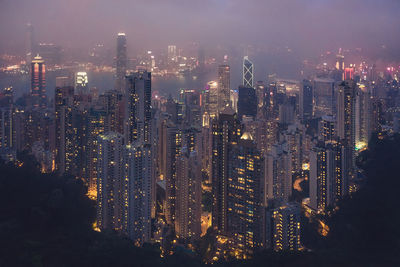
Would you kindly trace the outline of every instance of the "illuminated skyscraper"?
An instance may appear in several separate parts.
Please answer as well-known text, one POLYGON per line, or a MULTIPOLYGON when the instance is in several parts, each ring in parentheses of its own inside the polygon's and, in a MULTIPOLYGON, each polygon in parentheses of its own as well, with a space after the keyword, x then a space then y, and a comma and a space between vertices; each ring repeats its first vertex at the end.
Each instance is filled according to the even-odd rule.
POLYGON ((125 216, 124 211, 125 196, 123 195, 125 191, 124 178, 124 164, 123 153, 124 143, 123 136, 117 133, 110 133, 98 136, 97 179, 97 225, 100 230, 109 229, 113 229, 120 232, 123 228, 123 224, 125 216))
POLYGON ((362 84, 359 85, 356 93, 355 108, 355 146, 357 150, 361 149, 366 147, 368 143, 371 136, 371 118, 372 114, 371 95, 369 88, 362 84))
POLYGON ((313 148, 310 154, 310 180, 309 184, 310 196, 310 206, 314 209, 321 212, 325 211, 328 206, 332 206, 336 200, 340 199, 343 196, 346 185, 343 179, 343 155, 344 149, 342 145, 334 141, 329 141, 324 144, 322 143, 313 148))
POLYGON ((55 156, 56 154, 55 160, 56 168, 61 174, 65 172, 66 142, 68 133, 68 124, 69 118, 68 114, 72 112, 73 101, 74 95, 74 87, 72 86, 72 82, 69 77, 56 77, 56 85, 54 101, 55 105, 55 156))
POLYGON ((124 158, 126 170, 124 176, 124 183, 122 196, 123 214, 123 229, 134 242, 136 246, 141 246, 145 242, 150 242, 151 234, 151 220, 152 198, 152 155, 151 146, 148 144, 143 144, 137 143, 135 144, 126 146, 124 158))
POLYGON ((265 115, 264 103, 265 99, 265 91, 266 93, 264 82, 262 81, 257 81, 255 91, 256 89, 257 103, 257 115, 260 119, 261 118, 265 115))
POLYGON ((287 144, 283 143, 281 144, 273 145, 270 152, 267 153, 265 157, 265 174, 264 205, 267 206, 269 201, 273 200, 279 203, 283 203, 288 201, 290 196, 292 192, 292 168, 291 164, 292 162, 290 153, 288 153, 287 144))
POLYGON ((337 130, 335 126, 336 122, 334 117, 332 116, 325 115, 324 117, 323 115, 319 123, 319 132, 318 139, 324 142, 327 141, 331 141, 337 138, 337 130))
POLYGON ((290 203, 274 210, 272 215, 273 223, 273 247, 275 251, 290 250, 298 250, 301 248, 300 237, 300 231, 301 233, 300 224, 300 207, 295 203, 290 203))
POLYGON ((248 56, 245 56, 243 60, 243 86, 249 88, 253 88, 254 86, 254 68, 253 63, 249 60, 248 56))
POLYGON ((237 113, 238 111, 238 106, 237 108, 238 100, 238 89, 234 89, 230 91, 230 100, 231 106, 234 112, 237 113))
POLYGON ((105 130, 107 132, 117 132, 123 134, 124 130, 124 119, 126 110, 125 109, 125 105, 123 95, 124 94, 116 90, 110 90, 99 96, 99 103, 106 113, 105 130))
POLYGON ((223 111, 227 106, 230 106, 230 67, 227 65, 221 65, 219 66, 218 67, 218 111, 219 113, 223 111))
POLYGON ((261 246, 262 238, 261 239, 262 223, 262 192, 263 188, 262 165, 263 160, 250 133, 244 132, 237 144, 233 144, 228 167, 227 207, 227 230, 229 234, 233 239, 236 245, 242 253, 249 254, 261 246))
POLYGON ((182 134, 181 130, 176 127, 173 123, 167 123, 165 130, 166 142, 164 142, 165 148, 165 157, 163 158, 166 162, 165 166, 166 192, 165 215, 167 223, 170 225, 175 225, 176 213, 176 187, 177 177, 176 162, 180 155, 181 150, 182 138, 182 134))
POLYGON ((201 112, 200 99, 201 101, 200 93, 195 90, 183 89, 182 90, 181 88, 179 97, 180 99, 179 101, 181 106, 180 109, 181 109, 180 113, 182 113, 182 119, 185 125, 193 126, 197 126, 200 127, 201 125, 201 112))
POLYGON ((125 33, 118 33, 117 40, 117 46, 116 67, 116 84, 115 89, 119 91, 120 92, 124 92, 125 90, 125 78, 127 67, 127 46, 126 37, 125 33))
POLYGON ((355 161, 355 113, 356 85, 354 81, 350 80, 351 81, 344 81, 339 85, 338 94, 337 122, 338 136, 343 144, 346 150, 344 154, 345 159, 344 168, 344 178, 347 184, 354 177, 355 161))
POLYGON ((177 171, 176 196, 176 211, 175 230, 179 238, 187 239, 188 241, 192 241, 198 239, 201 233, 201 202, 202 198, 201 196, 202 192, 201 185, 201 163, 196 151, 190 152, 187 147, 182 147, 181 154, 178 158, 176 164, 177 171))
POLYGON ((130 144, 137 140, 143 141, 145 143, 150 143, 151 125, 151 85, 151 73, 146 71, 139 71, 128 76, 127 77, 126 101, 125 130, 125 137, 128 144, 130 144))
POLYGON ((4 89, 2 93, 0 93, 0 148, 14 148, 16 144, 15 145, 16 139, 16 135, 14 121, 13 93, 12 87, 4 89))
POLYGON ((86 72, 77 72, 75 76, 75 93, 78 94, 89 94, 88 81, 88 77, 86 72))
POLYGON ((88 121, 86 137, 86 142, 85 147, 86 149, 84 157, 85 163, 85 171, 86 169, 85 177, 88 184, 88 190, 89 196, 94 198, 97 194, 97 170, 98 140, 98 136, 105 133, 107 114, 105 110, 92 108, 88 112, 88 121))
POLYGON ((230 156, 232 152, 233 143, 237 143, 239 141, 241 134, 241 126, 236 114, 232 111, 226 114, 222 113, 217 120, 214 120, 212 124, 212 169, 211 173, 212 179, 212 193, 213 197, 212 218, 212 227, 222 233, 227 233, 227 214, 228 180, 229 176, 228 171, 232 163, 230 160, 230 156))
POLYGON ((34 107, 46 108, 47 105, 46 92, 45 66, 43 59, 38 55, 32 60, 31 67, 31 89, 32 103, 34 107))
POLYGON ((306 138, 306 128, 301 124, 289 124, 287 130, 283 132, 283 139, 287 142, 287 147, 291 160, 291 169, 292 173, 298 172, 302 172, 302 166, 304 157, 305 145, 304 143, 306 138))
POLYGON ((340 47, 338 55, 336 57, 336 66, 335 66, 337 70, 342 71, 344 71, 344 57, 342 53, 342 49, 340 47))
POLYGON ((168 55, 167 53, 168 58, 168 62, 170 63, 175 62, 176 64, 177 58, 177 53, 176 49, 177 49, 175 45, 169 45, 168 48, 168 55))
POLYGON ((300 88, 299 101, 299 111, 301 120, 309 120, 312 118, 313 108, 313 93, 312 86, 311 82, 307 80, 303 80, 303 84, 300 88))
POLYGON ((347 67, 344 69, 343 80, 352 80, 354 77, 354 68, 352 67, 347 67))
POLYGON ((15 135, 13 127, 13 110, 10 108, 4 107, 0 107, 0 148, 12 148, 15 140, 15 135))
POLYGON ((329 115, 336 114, 336 107, 335 88, 335 84, 334 80, 330 79, 315 78, 313 81, 313 117, 320 117, 324 115, 329 115))
POLYGON ((88 99, 77 97, 74 93, 74 87, 69 84, 73 83, 66 77, 58 77, 56 81, 55 108, 55 135, 56 168, 61 174, 65 173, 82 178, 87 177, 87 164, 86 159, 87 139, 88 135, 87 131, 89 115, 87 107, 89 104, 88 99))
POLYGON ((218 101, 219 97, 218 90, 218 83, 214 81, 211 81, 207 83, 206 91, 208 91, 208 95, 207 96, 204 100, 207 107, 207 111, 211 119, 216 118, 218 115, 218 101))

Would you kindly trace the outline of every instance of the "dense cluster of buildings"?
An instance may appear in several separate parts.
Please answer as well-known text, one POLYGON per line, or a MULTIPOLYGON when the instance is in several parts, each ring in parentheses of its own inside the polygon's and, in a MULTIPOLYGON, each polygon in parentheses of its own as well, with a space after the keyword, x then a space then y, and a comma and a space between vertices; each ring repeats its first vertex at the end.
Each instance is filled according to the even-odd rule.
MULTIPOLYGON (((228 244, 228 252, 238 257, 247 257, 259 249, 301 250, 301 221, 302 207, 315 213, 324 213, 335 206, 339 199, 357 189, 359 176, 355 162, 357 153, 366 147, 373 133, 380 136, 387 132, 400 130, 400 102, 398 73, 392 71, 379 74, 375 68, 366 64, 346 66, 342 52, 338 55, 336 65, 299 82, 295 90, 288 90, 286 85, 272 76, 264 81, 255 81, 253 63, 247 55, 243 60, 243 83, 236 88, 231 87, 230 66, 225 63, 217 68, 216 81, 211 81, 201 90, 181 89, 177 99, 152 94, 151 67, 127 74, 127 46, 125 33, 119 33, 117 39, 116 70, 115 89, 99 94, 89 90, 87 73, 79 72, 72 76, 57 77, 56 88, 46 88, 46 63, 41 56, 27 53, 31 75, 31 94, 15 101, 12 88, 5 88, 0 95, 0 150, 2 158, 14 160, 17 152, 26 151, 34 155, 43 172, 57 172, 61 175, 71 175, 87 183, 89 197, 97 200, 97 230, 111 229, 127 235, 135 245, 140 246, 147 242, 159 242, 164 248, 172 234, 171 242, 190 248, 205 234, 202 230, 203 203, 206 190, 211 191, 211 226, 218 237, 216 247, 228 244), (54 100, 47 99, 46 90, 54 90, 54 100), (293 196, 294 191, 303 193, 301 201, 293 196)), ((168 47, 168 61, 175 65, 178 59, 176 45, 168 47)))

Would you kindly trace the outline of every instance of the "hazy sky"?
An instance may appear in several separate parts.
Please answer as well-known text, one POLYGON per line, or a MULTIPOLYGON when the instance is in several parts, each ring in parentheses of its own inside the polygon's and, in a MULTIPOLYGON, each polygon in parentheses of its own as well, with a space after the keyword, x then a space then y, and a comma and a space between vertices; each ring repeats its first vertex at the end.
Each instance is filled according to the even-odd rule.
POLYGON ((99 42, 114 46, 116 32, 121 31, 127 32, 129 45, 134 48, 151 47, 160 47, 172 43, 181 43, 191 41, 197 41, 204 44, 270 44, 287 45, 295 49, 309 51, 340 47, 352 47, 375 48, 383 44, 395 52, 400 51, 400 0, 63 0, 0 0, 0 51, 23 47, 25 24, 30 21, 34 26, 38 41, 53 42, 68 47, 87 49, 89 45, 99 42))

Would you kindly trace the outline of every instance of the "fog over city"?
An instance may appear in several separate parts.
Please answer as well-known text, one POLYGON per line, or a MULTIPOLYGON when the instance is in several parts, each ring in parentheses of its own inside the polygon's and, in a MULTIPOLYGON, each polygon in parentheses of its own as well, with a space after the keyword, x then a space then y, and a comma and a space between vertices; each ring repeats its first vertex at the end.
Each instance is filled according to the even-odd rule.
POLYGON ((176 267, 235 266, 400 266, 400 215, 399 211, 400 135, 400 0, 0 0, 0 266, 172 266, 176 267))
POLYGON ((171 43, 182 44, 195 41, 205 45, 221 45, 235 47, 241 44, 261 44, 267 46, 286 46, 292 48, 294 52, 308 55, 328 49, 347 48, 362 48, 377 57, 394 56, 399 57, 400 36, 399 17, 400 1, 394 0, 300 0, 296 1, 288 0, 206 0, 202 1, 172 0, 167 1, 155 0, 117 0, 113 1, 103 0, 71 0, 67 1, 53 0, 2 0, 0 14, 0 33, 3 37, 0 43, 0 49, 10 51, 23 48, 25 28, 25 24, 29 22, 35 26, 37 40, 61 44, 66 48, 85 49, 97 42, 114 45, 115 32, 124 31, 129 37, 129 50, 134 51, 145 47, 156 48, 164 47, 171 43), (386 47, 386 51, 382 51, 382 47, 386 47))

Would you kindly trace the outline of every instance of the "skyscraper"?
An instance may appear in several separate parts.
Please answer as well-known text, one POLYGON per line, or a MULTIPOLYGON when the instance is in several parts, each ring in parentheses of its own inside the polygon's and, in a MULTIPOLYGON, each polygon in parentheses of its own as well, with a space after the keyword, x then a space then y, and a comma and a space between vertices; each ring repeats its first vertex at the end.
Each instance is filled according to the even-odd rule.
POLYGON ((227 65, 221 65, 219 66, 218 67, 218 111, 219 113, 223 111, 227 106, 230 106, 230 67, 227 65))
POLYGON ((299 111, 301 120, 309 120, 312 118, 313 108, 313 96, 312 85, 310 81, 308 80, 303 80, 303 84, 300 88, 299 103, 299 111))
POLYGON ((88 82, 88 77, 86 72, 77 72, 75 76, 75 93, 78 94, 87 94, 89 93, 88 82))
POLYGON ((118 231, 122 231, 125 216, 124 211, 124 206, 125 196, 122 194, 125 192, 124 183, 124 165, 123 152, 124 144, 123 135, 116 133, 108 133, 98 137, 97 178, 97 225, 100 230, 109 229, 113 229, 118 231))
POLYGON ((117 132, 123 134, 124 130, 124 119, 126 110, 125 109, 125 104, 123 96, 123 93, 116 90, 111 90, 106 92, 99 97, 99 102, 106 113, 105 130, 107 132, 117 132))
POLYGON ((34 107, 46 108, 47 104, 46 94, 46 90, 45 65, 43 59, 38 55, 32 60, 31 67, 31 89, 32 103, 34 107))
POLYGON ((68 119, 67 113, 68 114, 73 103, 74 92, 74 88, 71 81, 69 77, 56 77, 56 85, 54 101, 55 105, 55 159, 56 169, 63 173, 65 170, 66 129, 68 127, 66 122, 68 119))
POLYGON ((225 114, 224 113, 220 114, 219 118, 213 121, 212 126, 212 169, 211 173, 212 177, 212 193, 213 197, 212 214, 212 227, 221 233, 227 233, 227 214, 228 180, 229 176, 228 171, 232 163, 230 160, 230 155, 232 151, 232 147, 233 143, 237 143, 239 141, 241 134, 241 126, 236 114, 232 112, 225 114))
POLYGON ((55 104, 55 128, 56 138, 55 143, 56 161, 56 168, 61 174, 68 173, 75 176, 84 177, 85 175, 87 165, 85 161, 86 157, 87 139, 88 135, 87 131, 88 121, 88 109, 86 108, 89 104, 88 99, 78 98, 74 93, 74 88, 71 81, 66 77, 58 77, 56 81, 55 104))
POLYGON ((181 154, 178 158, 176 164, 177 173, 176 177, 177 181, 176 186, 176 211, 175 230, 179 238, 187 239, 188 241, 192 241, 198 239, 201 233, 201 202, 202 198, 201 196, 202 192, 201 185, 201 163, 196 151, 194 149, 191 153, 187 147, 182 147, 181 154))
POLYGON ((313 85, 312 89, 313 95, 313 117, 320 117, 324 115, 331 115, 336 114, 336 107, 335 88, 335 84, 334 80, 330 79, 315 78, 313 81, 313 85))
POLYGON ((344 57, 342 53, 342 49, 340 47, 339 52, 336 57, 336 66, 335 64, 336 69, 340 71, 344 71, 344 57))
POLYGON ((9 148, 7 149, 15 148, 16 144, 16 129, 14 123, 14 118, 13 95, 13 91, 12 87, 4 89, 2 93, 0 93, 0 148, 9 148))
POLYGON ((265 115, 264 103, 265 99, 265 86, 263 81, 257 81, 256 86, 257 104, 257 116, 261 118, 265 115))
POLYGON ((186 125, 200 127, 201 125, 201 112, 200 99, 201 101, 200 93, 195 90, 187 90, 181 89, 180 94, 180 101, 182 104, 183 121, 186 125))
POLYGON ((88 112, 88 123, 87 127, 86 140, 86 149, 84 157, 85 167, 86 172, 85 174, 85 178, 88 185, 88 193, 90 197, 95 198, 97 195, 97 162, 98 136, 105 133, 106 127, 106 122, 107 114, 105 110, 95 108, 91 108, 88 112))
POLYGON ((254 70, 253 63, 249 60, 248 56, 245 56, 243 59, 243 86, 249 88, 253 88, 254 86, 254 70))
POLYGON ((205 111, 207 112, 211 119, 216 118, 218 115, 219 110, 218 109, 219 92, 218 87, 218 82, 212 81, 211 81, 207 83, 206 92, 207 90, 207 97, 205 97, 204 102, 206 110, 205 111))
POLYGON ((125 90, 125 78, 127 67, 127 46, 126 37, 125 33, 118 33, 117 40, 117 46, 116 67, 116 84, 115 89, 119 91, 120 92, 124 92, 125 90))
POLYGON ((149 242, 151 237, 151 220, 152 198, 152 178, 153 180, 152 171, 152 157, 151 145, 136 143, 137 144, 127 145, 124 154, 125 169, 124 178, 125 183, 123 189, 123 216, 125 217, 123 220, 123 230, 127 233, 129 238, 134 241, 135 245, 140 246, 145 242, 149 242))
POLYGON ((240 119, 244 116, 252 117, 255 118, 257 114, 257 97, 255 89, 251 87, 247 87, 239 86, 238 107, 238 114, 240 119))
MULTIPOLYGON (((338 93, 337 123, 338 135, 345 148, 345 152, 344 155, 345 159, 344 168, 344 180, 347 181, 346 184, 354 177, 355 159, 355 108, 356 86, 355 82, 351 80, 342 82, 339 86, 338 93)), ((346 187, 345 191, 348 189, 346 187)))
POLYGON ((337 130, 335 126, 336 122, 334 117, 333 116, 325 115, 326 116, 322 116, 321 120, 319 123, 319 132, 318 139, 324 142, 327 141, 331 141, 337 138, 337 130))
POLYGON ((166 136, 165 149, 165 158, 164 158, 166 162, 165 166, 166 190, 166 195, 165 214, 166 220, 169 225, 175 225, 176 213, 176 194, 177 171, 176 167, 177 160, 180 156, 182 140, 182 134, 181 130, 172 123, 167 123, 165 126, 166 136))
POLYGON ((257 248, 261 247, 262 237, 262 193, 263 189, 262 164, 263 160, 250 133, 244 132, 238 143, 233 145, 230 156, 228 168, 227 209, 227 231, 234 241, 236 246, 240 249, 242 253, 247 254, 253 253, 257 248))
POLYGON ((372 111, 371 98, 371 94, 368 87, 363 84, 359 85, 356 93, 355 108, 355 148, 358 150, 366 147, 368 143, 371 136, 371 117, 372 111))
POLYGON ((313 148, 310 154, 310 206, 314 209, 320 212, 324 212, 328 206, 332 206, 334 202, 342 197, 344 193, 344 188, 346 188, 346 184, 344 184, 343 175, 343 154, 344 150, 342 145, 340 143, 333 141, 327 141, 329 142, 322 143, 313 148))
POLYGON ((268 202, 275 201, 279 203, 283 203, 288 201, 290 196, 292 192, 292 168, 291 164, 292 162, 290 153, 288 153, 287 144, 285 143, 281 143, 272 146, 271 151, 266 154, 265 159, 265 174, 264 205, 268 207, 268 202))
POLYGON ((176 46, 174 45, 168 45, 168 50, 167 55, 168 59, 168 63, 172 63, 177 62, 177 57, 176 59, 177 55, 176 46))
POLYGON ((290 250, 298 250, 301 248, 300 237, 300 208, 297 204, 293 203, 289 203, 274 210, 272 215, 273 219, 273 247, 275 251, 290 250))
POLYGON ((127 77, 126 101, 125 130, 125 137, 128 144, 129 144, 137 140, 141 140, 145 143, 149 143, 150 139, 151 129, 150 131, 151 123, 150 121, 152 116, 151 111, 151 73, 146 71, 139 71, 128 76, 127 77))
POLYGON ((35 49, 36 47, 33 24, 29 23, 27 25, 26 34, 26 38, 25 42, 26 42, 25 46, 26 54, 25 52, 26 58, 26 63, 30 65, 33 58, 36 51, 35 49))

